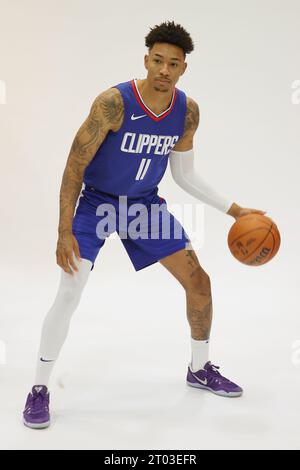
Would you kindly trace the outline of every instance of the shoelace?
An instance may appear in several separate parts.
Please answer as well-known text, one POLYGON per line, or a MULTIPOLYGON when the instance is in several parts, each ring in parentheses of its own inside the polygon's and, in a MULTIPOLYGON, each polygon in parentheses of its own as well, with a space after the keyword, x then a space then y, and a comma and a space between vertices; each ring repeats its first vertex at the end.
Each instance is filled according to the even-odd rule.
POLYGON ((30 408, 31 410, 36 412, 45 408, 45 406, 44 402, 46 397, 41 393, 39 392, 40 393, 35 392, 34 394, 30 394, 30 396, 28 406, 27 408, 30 408))
POLYGON ((221 375, 219 371, 217 370, 221 368, 212 364, 208 367, 207 371, 210 371, 214 376, 218 376, 216 377, 218 378, 214 379, 220 383, 223 381, 228 382, 230 382, 230 380, 221 375))
POLYGON ((221 368, 218 366, 214 366, 216 365, 211 364, 209 368, 210 370, 211 368, 213 372, 214 371, 217 375, 222 375, 218 372, 218 368, 219 369, 221 368))

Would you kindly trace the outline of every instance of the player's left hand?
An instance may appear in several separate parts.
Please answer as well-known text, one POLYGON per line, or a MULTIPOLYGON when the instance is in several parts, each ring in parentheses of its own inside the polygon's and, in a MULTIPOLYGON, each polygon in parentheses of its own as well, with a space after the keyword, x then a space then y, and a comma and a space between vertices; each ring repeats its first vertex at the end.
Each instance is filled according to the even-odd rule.
POLYGON ((258 210, 257 209, 245 208, 240 207, 239 209, 233 216, 235 219, 236 220, 241 217, 245 215, 246 215, 253 213, 257 213, 261 215, 267 214, 266 213, 266 211, 258 210))

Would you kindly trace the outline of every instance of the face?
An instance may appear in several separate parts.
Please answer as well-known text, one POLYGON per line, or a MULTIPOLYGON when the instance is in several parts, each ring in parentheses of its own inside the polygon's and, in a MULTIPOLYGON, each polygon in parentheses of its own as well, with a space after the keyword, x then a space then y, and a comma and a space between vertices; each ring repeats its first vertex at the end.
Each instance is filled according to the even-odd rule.
POLYGON ((181 48, 171 44, 165 43, 155 43, 148 55, 145 55, 145 67, 148 71, 147 80, 154 88, 157 91, 166 92, 174 88, 180 77, 185 72, 187 65, 184 60, 184 53, 181 48))

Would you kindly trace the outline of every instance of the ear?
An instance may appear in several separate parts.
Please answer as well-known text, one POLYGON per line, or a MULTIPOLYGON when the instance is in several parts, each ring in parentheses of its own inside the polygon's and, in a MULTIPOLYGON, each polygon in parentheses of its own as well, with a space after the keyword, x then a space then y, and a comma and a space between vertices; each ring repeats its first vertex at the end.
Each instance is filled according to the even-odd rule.
POLYGON ((146 69, 148 70, 148 67, 149 55, 146 54, 144 57, 144 64, 146 69))
POLYGON ((183 65, 183 70, 181 74, 182 76, 184 74, 187 68, 187 64, 186 61, 183 65))

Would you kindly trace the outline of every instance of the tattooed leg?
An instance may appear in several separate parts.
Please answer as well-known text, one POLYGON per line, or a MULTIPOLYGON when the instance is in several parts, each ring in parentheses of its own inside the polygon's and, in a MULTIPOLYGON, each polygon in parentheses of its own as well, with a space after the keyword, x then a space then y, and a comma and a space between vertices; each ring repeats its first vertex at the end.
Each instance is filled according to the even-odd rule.
POLYGON ((186 293, 187 317, 191 328, 191 335, 193 339, 200 340, 204 340, 209 338, 210 334, 212 319, 213 310, 212 305, 212 298, 209 279, 204 277, 196 289, 188 290, 186 293))
POLYGON ((191 330, 191 335, 194 340, 204 340, 209 338, 211 327, 213 310, 212 303, 212 297, 210 279, 208 275, 200 265, 197 257, 193 249, 183 249, 160 260, 160 263, 168 269, 182 285, 186 293, 186 305, 187 317, 191 330))

